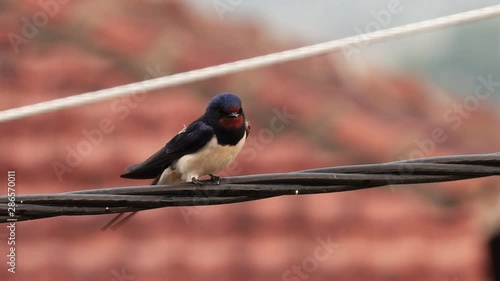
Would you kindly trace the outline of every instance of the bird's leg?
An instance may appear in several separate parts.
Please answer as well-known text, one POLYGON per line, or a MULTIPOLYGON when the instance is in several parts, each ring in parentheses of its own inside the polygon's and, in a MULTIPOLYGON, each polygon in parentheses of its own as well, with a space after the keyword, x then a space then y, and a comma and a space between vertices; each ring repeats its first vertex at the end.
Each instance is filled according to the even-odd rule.
POLYGON ((206 184, 204 183, 196 178, 197 177, 193 177, 191 178, 191 182, 192 182, 197 185, 202 186, 206 184))
POLYGON ((212 182, 218 185, 221 183, 221 177, 211 174, 209 174, 210 177, 212 182))

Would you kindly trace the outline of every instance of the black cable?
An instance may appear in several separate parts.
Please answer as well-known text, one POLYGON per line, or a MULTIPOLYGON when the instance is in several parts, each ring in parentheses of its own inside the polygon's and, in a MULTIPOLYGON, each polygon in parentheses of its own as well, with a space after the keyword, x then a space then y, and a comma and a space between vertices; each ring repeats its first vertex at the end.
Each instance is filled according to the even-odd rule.
POLYGON ((337 192, 370 188, 389 185, 441 182, 500 175, 500 153, 493 154, 450 156, 418 159, 377 164, 331 167, 284 173, 252 175, 223 178, 219 185, 206 181, 204 186, 187 183, 172 185, 139 186, 96 189, 52 194, 16 195, 15 217, 8 216, 8 196, 0 196, 0 222, 5 222, 9 219, 15 218, 20 221, 67 215, 92 215, 131 212, 165 207, 210 205, 236 203, 286 195, 298 195, 337 192))

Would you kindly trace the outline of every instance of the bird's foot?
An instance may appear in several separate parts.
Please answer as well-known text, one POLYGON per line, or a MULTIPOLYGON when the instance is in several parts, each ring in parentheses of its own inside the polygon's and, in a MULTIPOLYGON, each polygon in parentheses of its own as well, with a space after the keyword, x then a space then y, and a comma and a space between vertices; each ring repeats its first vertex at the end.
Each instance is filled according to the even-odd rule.
POLYGON ((201 181, 194 177, 191 178, 191 182, 192 182, 197 185, 202 186, 206 185, 205 184, 205 183, 201 181))
POLYGON ((221 177, 211 174, 209 174, 209 175, 211 179, 212 183, 219 185, 221 182, 221 177))

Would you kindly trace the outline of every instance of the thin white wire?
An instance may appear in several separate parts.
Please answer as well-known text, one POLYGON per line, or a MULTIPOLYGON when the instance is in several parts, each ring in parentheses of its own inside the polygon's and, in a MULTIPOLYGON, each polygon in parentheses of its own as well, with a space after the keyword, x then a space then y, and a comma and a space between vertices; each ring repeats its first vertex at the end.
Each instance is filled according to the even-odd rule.
POLYGON ((17 119, 57 110, 110 99, 122 96, 130 95, 193 82, 270 65, 319 55, 358 45, 363 47, 367 44, 402 36, 415 34, 480 20, 500 15, 500 4, 488 7, 438 18, 388 29, 331 41, 299 48, 252 58, 167 76, 157 78, 82 94, 20 107, 7 110, 0 112, 0 122, 17 119))

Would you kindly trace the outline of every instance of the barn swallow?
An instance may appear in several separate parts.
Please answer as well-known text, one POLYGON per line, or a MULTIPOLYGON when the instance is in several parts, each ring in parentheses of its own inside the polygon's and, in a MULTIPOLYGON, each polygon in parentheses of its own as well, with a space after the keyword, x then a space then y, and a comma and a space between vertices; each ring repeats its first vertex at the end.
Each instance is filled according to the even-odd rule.
POLYGON ((229 93, 224 93, 216 96, 210 101, 203 115, 182 130, 176 135, 162 148, 142 163, 131 166, 126 169, 127 172, 120 177, 136 179, 147 179, 154 178, 153 184, 171 184, 183 182, 192 182, 198 184, 204 184, 198 179, 203 176, 209 175, 214 182, 220 182, 220 178, 213 175, 232 162, 241 150, 249 133, 250 125, 246 120, 240 99, 236 95, 229 93))
MULTIPOLYGON (((209 175, 214 183, 220 183, 220 177, 213 175, 232 162, 242 148, 250 131, 250 123, 246 121, 240 98, 230 93, 223 93, 213 98, 209 103, 204 114, 182 130, 176 135, 162 148, 142 163, 130 166, 126 169, 127 173, 121 175, 121 177, 135 179, 154 179, 151 185, 166 184, 172 184, 184 182, 192 182, 203 186, 203 183, 198 179, 203 176, 209 175)), ((137 213, 133 212, 120 220, 124 213, 119 214, 105 225, 101 230, 111 229, 115 230, 137 213)))

